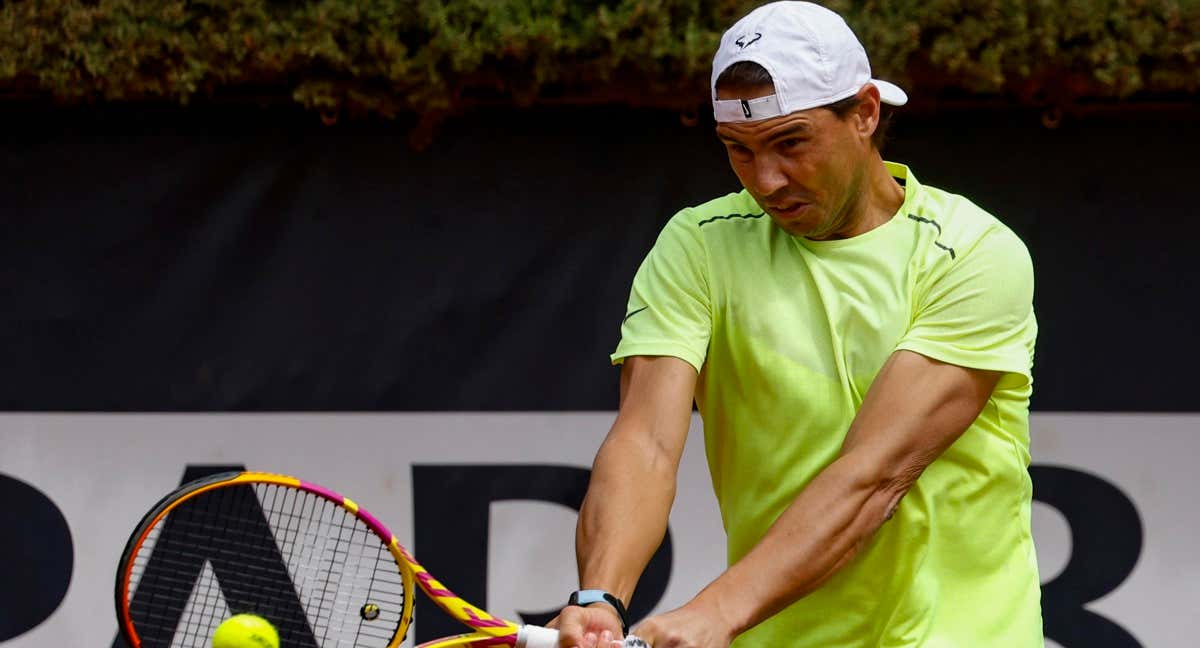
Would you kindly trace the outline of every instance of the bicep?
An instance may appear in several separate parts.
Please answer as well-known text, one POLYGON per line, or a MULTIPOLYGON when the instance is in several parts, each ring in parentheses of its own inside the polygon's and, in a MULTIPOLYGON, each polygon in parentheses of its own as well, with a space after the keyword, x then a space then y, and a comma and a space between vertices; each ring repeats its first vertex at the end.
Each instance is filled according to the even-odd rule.
POLYGON ((620 406, 617 419, 607 441, 648 441, 676 462, 681 454, 690 422, 697 372, 690 363, 672 356, 633 356, 625 359, 622 365, 620 383, 620 406))
POLYGON ((865 477, 891 489, 907 490, 926 467, 962 435, 983 410, 1003 372, 968 368, 939 361, 914 352, 902 350, 892 354, 873 382, 843 444, 842 455, 852 457, 859 465, 865 477))

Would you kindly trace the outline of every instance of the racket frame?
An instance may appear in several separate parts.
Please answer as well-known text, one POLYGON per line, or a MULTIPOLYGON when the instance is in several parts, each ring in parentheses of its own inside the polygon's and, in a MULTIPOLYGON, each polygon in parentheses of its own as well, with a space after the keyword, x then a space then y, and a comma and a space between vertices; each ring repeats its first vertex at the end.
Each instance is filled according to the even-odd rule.
POLYGON ((130 591, 135 557, 153 529, 172 511, 183 503, 209 491, 241 485, 266 484, 296 489, 318 496, 343 508, 367 526, 389 550, 401 575, 405 593, 400 622, 388 648, 397 648, 404 639, 412 621, 415 584, 446 613, 476 631, 421 644, 421 648, 460 646, 504 646, 517 644, 520 628, 517 624, 494 616, 460 598, 435 579, 398 541, 396 537, 375 517, 352 500, 324 487, 289 476, 274 473, 247 471, 214 474, 187 483, 163 497, 143 518, 129 538, 118 565, 115 593, 116 611, 121 633, 132 648, 141 648, 141 641, 129 612, 130 591))

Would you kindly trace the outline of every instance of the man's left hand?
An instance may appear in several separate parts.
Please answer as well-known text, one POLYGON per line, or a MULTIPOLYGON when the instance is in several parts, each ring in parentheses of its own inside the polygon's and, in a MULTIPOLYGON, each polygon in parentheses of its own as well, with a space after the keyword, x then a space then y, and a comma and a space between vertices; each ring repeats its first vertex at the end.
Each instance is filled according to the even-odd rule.
POLYGON ((632 629, 631 633, 646 641, 652 648, 729 648, 734 637, 734 633, 715 610, 708 610, 694 601, 686 605, 666 613, 647 618, 632 629))

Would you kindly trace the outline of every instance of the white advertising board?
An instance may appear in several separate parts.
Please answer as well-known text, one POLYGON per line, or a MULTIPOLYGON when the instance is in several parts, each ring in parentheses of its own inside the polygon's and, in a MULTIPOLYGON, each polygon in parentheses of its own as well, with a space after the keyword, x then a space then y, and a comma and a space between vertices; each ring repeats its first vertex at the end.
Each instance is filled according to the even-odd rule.
MULTIPOLYGON (((587 469, 614 415, 595 413, 277 414, 0 414, 0 476, 33 486, 58 508, 70 529, 74 565, 63 601, 45 621, 3 643, 6 648, 80 647, 108 648, 117 632, 111 599, 116 562, 135 522, 161 496, 178 485, 186 465, 235 464, 299 476, 344 492, 381 518, 420 559, 424 548, 414 542, 413 465, 554 465, 587 469)), ((1195 458, 1200 456, 1200 415, 1036 414, 1033 421, 1035 471, 1065 469, 1111 485, 1131 501, 1143 528, 1140 552, 1114 589, 1085 608, 1113 622, 1144 646, 1191 646, 1200 634, 1200 621, 1192 611, 1200 599, 1200 558, 1195 550, 1200 525, 1195 458)), ((491 612, 512 619, 518 612, 555 609, 576 585, 573 549, 575 510, 556 504, 531 500, 492 502, 489 511, 486 566, 486 603, 491 612)), ((708 478, 697 419, 683 460, 677 502, 672 516, 673 570, 657 610, 679 606, 720 571, 724 560, 723 534, 708 478)), ((1043 583, 1060 576, 1080 541, 1073 533, 1106 534, 1113 530, 1077 527, 1052 506, 1037 502, 1034 519, 1043 583)))

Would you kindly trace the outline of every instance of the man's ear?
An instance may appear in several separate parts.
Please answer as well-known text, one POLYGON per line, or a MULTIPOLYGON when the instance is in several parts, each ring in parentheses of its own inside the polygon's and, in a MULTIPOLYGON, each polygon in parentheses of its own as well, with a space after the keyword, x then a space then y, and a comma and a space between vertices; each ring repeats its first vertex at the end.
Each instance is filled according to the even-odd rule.
POLYGON ((877 88, 872 84, 868 84, 858 92, 859 102, 854 111, 858 131, 861 136, 870 138, 878 127, 881 114, 880 96, 877 88))

